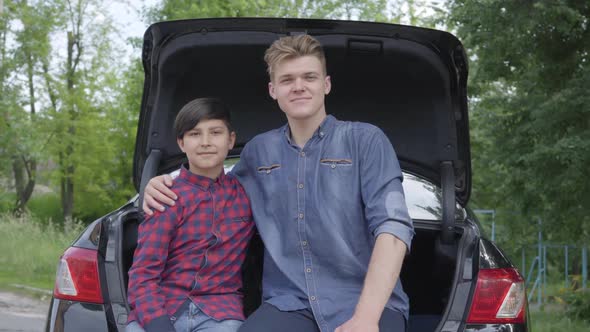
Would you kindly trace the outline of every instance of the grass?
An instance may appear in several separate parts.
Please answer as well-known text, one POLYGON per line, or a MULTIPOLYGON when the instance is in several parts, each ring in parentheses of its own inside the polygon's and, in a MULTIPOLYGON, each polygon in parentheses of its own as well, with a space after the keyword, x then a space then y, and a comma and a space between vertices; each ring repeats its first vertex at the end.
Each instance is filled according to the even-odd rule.
POLYGON ((0 259, 0 289, 24 292, 22 286, 37 288, 48 291, 53 289, 56 269, 59 258, 63 252, 81 232, 83 228, 81 225, 75 224, 68 227, 64 227, 49 223, 44 225, 34 217, 28 215, 20 218, 16 218, 4 213, 0 218, 0 259))
POLYGON ((579 320, 572 320, 565 315, 562 307, 548 309, 544 311, 536 310, 531 310, 530 314, 532 328, 532 332, 556 332, 567 331, 586 332, 590 332, 590 323, 579 320))

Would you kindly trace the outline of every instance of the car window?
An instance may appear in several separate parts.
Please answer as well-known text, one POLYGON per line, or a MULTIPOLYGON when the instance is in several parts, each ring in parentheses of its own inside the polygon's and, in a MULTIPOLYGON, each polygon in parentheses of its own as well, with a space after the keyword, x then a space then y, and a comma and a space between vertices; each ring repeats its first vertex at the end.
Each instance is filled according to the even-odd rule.
MULTIPOLYGON (((412 219, 439 221, 442 220, 442 193, 441 189, 427 180, 408 173, 404 173, 404 180, 402 184, 404 188, 405 197, 409 213, 412 219)), ((239 158, 230 158, 225 160, 224 167, 228 173, 239 160, 239 158)), ((457 203, 455 218, 457 220, 464 220, 466 217, 466 211, 457 203)))

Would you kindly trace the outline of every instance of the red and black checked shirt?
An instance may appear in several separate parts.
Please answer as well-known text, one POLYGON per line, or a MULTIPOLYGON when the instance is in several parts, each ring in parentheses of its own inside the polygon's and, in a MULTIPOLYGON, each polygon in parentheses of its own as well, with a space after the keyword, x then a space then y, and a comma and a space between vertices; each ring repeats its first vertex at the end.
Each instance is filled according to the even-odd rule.
POLYGON ((246 248, 253 233, 254 225, 248 199, 242 187, 234 176, 222 173, 216 180, 194 174, 189 171, 183 166, 171 189, 179 196, 174 207, 169 207, 163 212, 156 211, 152 216, 148 216, 139 226, 137 247, 135 251, 133 265, 129 272, 128 300, 132 310, 128 321, 136 320, 143 328, 154 319, 173 316, 189 297, 207 315, 217 320, 232 319, 244 320, 241 289, 242 285, 241 266, 244 260, 246 248))

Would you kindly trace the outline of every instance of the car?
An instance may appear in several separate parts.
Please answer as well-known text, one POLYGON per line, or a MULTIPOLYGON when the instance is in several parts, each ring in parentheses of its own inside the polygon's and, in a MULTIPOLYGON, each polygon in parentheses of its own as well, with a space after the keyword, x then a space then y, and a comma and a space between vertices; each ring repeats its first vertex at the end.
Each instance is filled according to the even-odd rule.
MULTIPOLYGON (((403 286, 410 299, 409 331, 528 331, 528 313, 524 280, 505 254, 485 236, 482 227, 468 206, 471 189, 471 164, 466 86, 468 70, 466 53, 460 41, 449 32, 392 24, 329 20, 274 18, 224 18, 162 22, 151 25, 145 32, 142 57, 145 78, 134 159, 134 185, 139 193, 122 207, 91 223, 60 259, 45 331, 124 331, 128 319, 127 284, 137 240, 137 230, 142 218, 140 207, 146 183, 154 176, 176 170, 185 158, 177 146, 172 126, 176 113, 188 101, 198 97, 215 96, 225 101, 232 110, 238 141, 228 157, 228 167, 236 161, 245 143, 259 133, 281 126, 287 120, 268 94, 264 50, 280 36, 306 33, 315 36, 324 47, 334 90, 326 97, 327 111, 342 120, 363 121, 379 126, 392 142, 404 173, 403 184, 408 207, 416 232, 410 253, 406 256, 401 275, 403 286)), ((256 235, 250 244, 243 270, 246 315, 252 313, 261 303, 262 242, 256 235)))

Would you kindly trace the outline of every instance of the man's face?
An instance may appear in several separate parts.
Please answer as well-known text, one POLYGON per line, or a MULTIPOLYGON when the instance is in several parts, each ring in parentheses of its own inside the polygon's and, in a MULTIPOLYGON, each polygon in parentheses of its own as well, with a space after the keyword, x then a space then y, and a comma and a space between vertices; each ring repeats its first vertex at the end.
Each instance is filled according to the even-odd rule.
POLYGON ((216 178, 220 174, 223 167, 223 163, 229 151, 233 146, 235 142, 235 133, 229 131, 224 121, 217 119, 212 119, 208 120, 201 120, 195 127, 184 134, 183 138, 177 140, 178 144, 181 149, 187 156, 191 172, 212 178, 216 178))
POLYGON ((277 100, 278 104, 282 111, 286 113, 288 119, 293 120, 319 119, 324 117, 326 113, 325 111, 324 98, 330 91, 331 86, 330 77, 325 75, 320 60, 314 56, 304 56, 285 60, 275 65, 271 81, 269 84, 269 93, 273 99, 277 100))

